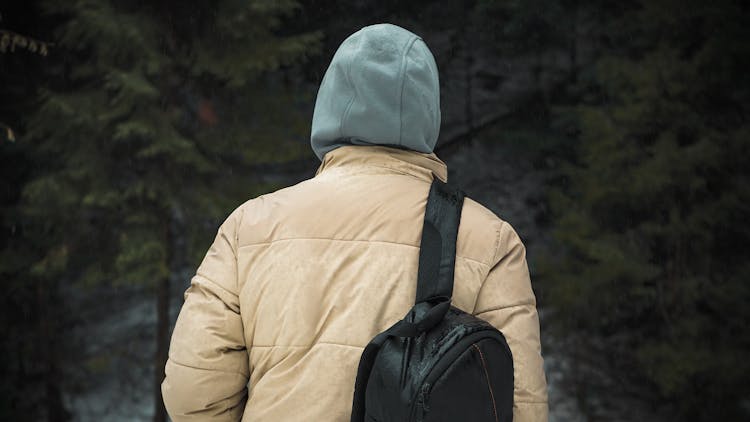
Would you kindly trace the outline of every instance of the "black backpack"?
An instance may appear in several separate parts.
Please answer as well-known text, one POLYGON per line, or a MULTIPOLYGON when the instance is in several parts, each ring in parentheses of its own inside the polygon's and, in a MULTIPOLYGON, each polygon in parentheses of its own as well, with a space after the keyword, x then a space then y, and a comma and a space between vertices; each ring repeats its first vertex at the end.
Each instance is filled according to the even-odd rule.
POLYGON ((433 422, 442 421, 503 422, 512 421, 513 389, 513 362, 510 349, 502 333, 487 322, 450 305, 452 296, 457 234, 465 194, 458 189, 433 177, 426 208, 420 248, 417 289, 415 304, 403 319, 372 339, 362 353, 355 384, 351 422, 433 422))

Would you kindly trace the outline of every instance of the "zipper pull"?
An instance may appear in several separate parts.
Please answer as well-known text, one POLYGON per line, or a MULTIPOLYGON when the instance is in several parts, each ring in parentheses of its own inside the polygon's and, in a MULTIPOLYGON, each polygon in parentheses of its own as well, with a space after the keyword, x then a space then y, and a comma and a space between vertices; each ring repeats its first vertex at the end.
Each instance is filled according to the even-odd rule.
POLYGON ((422 410, 422 415, 426 414, 429 410, 429 406, 427 405, 427 401, 429 397, 429 392, 431 385, 430 383, 423 384, 418 397, 418 402, 422 410))

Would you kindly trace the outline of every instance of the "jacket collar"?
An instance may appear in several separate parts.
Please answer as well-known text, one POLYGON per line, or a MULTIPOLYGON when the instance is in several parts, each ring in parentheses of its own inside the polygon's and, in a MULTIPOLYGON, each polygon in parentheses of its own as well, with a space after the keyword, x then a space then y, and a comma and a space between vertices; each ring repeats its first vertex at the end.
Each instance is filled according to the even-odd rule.
POLYGON ((321 164, 316 172, 315 176, 331 171, 358 172, 367 168, 379 171, 408 174, 429 182, 433 180, 433 174, 443 182, 447 182, 447 165, 433 153, 424 153, 416 151, 378 145, 342 145, 326 153, 321 164))

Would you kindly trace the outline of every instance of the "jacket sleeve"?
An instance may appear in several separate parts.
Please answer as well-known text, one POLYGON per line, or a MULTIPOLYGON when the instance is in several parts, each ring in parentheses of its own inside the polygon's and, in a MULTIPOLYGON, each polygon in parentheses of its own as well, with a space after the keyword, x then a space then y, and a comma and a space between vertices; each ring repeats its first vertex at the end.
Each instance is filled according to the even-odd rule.
POLYGON ((509 345, 513 357, 514 371, 514 397, 513 418, 514 422, 546 422, 548 418, 548 406, 547 385, 543 365, 540 340, 540 326, 536 306, 536 299, 532 289, 525 253, 525 247, 515 231, 508 223, 501 220, 495 228, 498 234, 496 252, 487 276, 480 289, 474 311, 474 315, 486 320, 503 333, 509 345))
POLYGON ((220 227, 213 243, 204 258, 184 295, 184 303, 180 311, 171 339, 168 360, 165 367, 166 376, 161 385, 162 396, 169 415, 174 422, 189 421, 240 421, 247 398, 247 384, 249 380, 249 366, 238 297, 237 266, 237 228, 240 212, 235 210, 220 227))

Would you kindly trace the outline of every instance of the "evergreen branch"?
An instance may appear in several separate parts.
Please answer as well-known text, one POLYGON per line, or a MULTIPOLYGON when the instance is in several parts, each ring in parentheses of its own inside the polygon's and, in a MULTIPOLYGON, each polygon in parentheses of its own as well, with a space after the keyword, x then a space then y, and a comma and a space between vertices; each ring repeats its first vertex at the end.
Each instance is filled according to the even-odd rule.
POLYGON ((47 56, 48 52, 48 48, 54 45, 53 43, 45 42, 34 39, 11 31, 0 29, 0 53, 6 53, 9 48, 10 52, 15 52, 16 47, 24 48, 33 53, 38 53, 43 56, 47 56))

